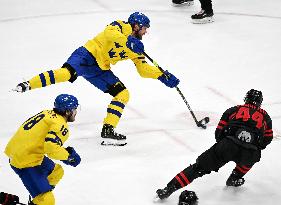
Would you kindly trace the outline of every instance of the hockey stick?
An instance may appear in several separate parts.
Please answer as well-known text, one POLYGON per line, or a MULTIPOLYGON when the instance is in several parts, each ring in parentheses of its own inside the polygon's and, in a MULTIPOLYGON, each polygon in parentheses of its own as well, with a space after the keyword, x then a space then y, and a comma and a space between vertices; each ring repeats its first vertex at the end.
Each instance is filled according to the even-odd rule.
MULTIPOLYGON (((205 129, 207 128, 206 125, 209 121, 209 117, 206 117, 199 121, 197 119, 195 116, 195 115, 189 104, 183 94, 180 89, 176 86, 176 89, 178 93, 179 93, 189 110, 197 126, 202 128, 205 129)), ((156 61, 155 61, 149 56, 144 51, 143 53, 155 66, 159 68, 162 73, 164 73, 164 70, 158 65, 156 61)))
POLYGON ((19 197, 15 195, 2 192, 0 194, 0 204, 11 204, 28 205, 20 202, 19 201, 19 197))

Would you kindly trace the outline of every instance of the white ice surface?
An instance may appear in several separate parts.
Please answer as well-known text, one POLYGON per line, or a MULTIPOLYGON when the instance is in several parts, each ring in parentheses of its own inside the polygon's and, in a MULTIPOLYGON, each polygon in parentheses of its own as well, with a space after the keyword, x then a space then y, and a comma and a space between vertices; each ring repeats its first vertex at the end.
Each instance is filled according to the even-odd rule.
MULTIPOLYGON (((7 142, 22 122, 32 115, 43 109, 52 108, 54 97, 61 93, 69 93, 78 97, 82 109, 77 116, 77 121, 71 124, 71 136, 66 145, 74 146, 82 158, 81 164, 76 168, 64 166, 65 175, 55 190, 57 204, 126 205, 152 205, 156 189, 164 187, 176 174, 195 161, 198 155, 211 146, 214 142, 214 130, 223 111, 233 105, 243 103, 243 98, 247 90, 254 88, 262 90, 264 95, 264 107, 272 117, 275 138, 271 145, 263 152, 261 162, 256 164, 246 176, 246 184, 240 188, 225 188, 225 181, 235 164, 231 162, 217 172, 196 180, 186 189, 195 190, 199 198, 199 204, 210 205, 253 205, 260 204, 275 205, 280 203, 281 195, 280 187, 281 183, 280 175, 281 169, 280 153, 281 113, 281 56, 281 2, 276 0, 263 1, 259 0, 244 1, 240 0, 218 0, 214 2, 215 23, 203 25, 190 24, 190 15, 201 9, 198 0, 193 7, 173 7, 170 1, 156 0, 131 1, 127 0, 116 1, 74 0, 0 0, 0 104, 2 117, 0 131, 0 190, 19 195, 23 202, 27 201, 28 193, 18 178, 9 167, 8 160, 3 152, 7 142), (104 26, 116 19, 126 20, 129 14, 137 10, 146 13, 151 18, 151 29, 143 40, 146 52, 162 66, 180 78, 181 82, 179 86, 198 118, 209 116, 211 120, 207 130, 197 129, 186 106, 175 89, 169 89, 157 80, 143 79, 137 73, 132 62, 126 61, 113 66, 113 71, 125 84, 131 94, 131 98, 124 112, 117 131, 126 134, 128 139, 128 147, 103 147, 99 145, 101 126, 110 98, 80 77, 74 84, 64 83, 21 94, 9 92, 16 84, 41 72, 60 67, 74 50, 102 30, 104 26)), ((176 205, 180 190, 162 204, 176 205)))

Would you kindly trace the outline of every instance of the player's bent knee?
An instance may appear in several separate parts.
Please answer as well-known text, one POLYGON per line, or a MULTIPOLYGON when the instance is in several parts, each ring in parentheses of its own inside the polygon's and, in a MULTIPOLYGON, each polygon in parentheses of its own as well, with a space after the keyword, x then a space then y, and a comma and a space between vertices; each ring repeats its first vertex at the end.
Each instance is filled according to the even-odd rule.
POLYGON ((58 183, 62 178, 64 174, 64 171, 61 165, 57 164, 56 164, 54 169, 50 175, 48 176, 48 180, 50 184, 50 185, 54 186, 58 184, 58 183))
POLYGON ((39 205, 55 205, 55 199, 53 194, 52 191, 48 191, 50 192, 43 193, 35 197, 32 201, 34 204, 39 205))
POLYGON ((65 68, 69 71, 70 75, 70 79, 68 81, 72 83, 76 80, 78 76, 76 71, 70 64, 66 63, 64 63, 63 68, 65 68))
POLYGON ((114 100, 116 100, 125 104, 127 104, 130 98, 130 94, 128 90, 126 89, 122 91, 115 96, 114 100))
POLYGON ((126 89, 125 85, 120 81, 116 83, 115 84, 110 86, 106 92, 105 90, 105 93, 109 93, 111 96, 115 97, 124 90, 126 89))
POLYGON ((209 174, 210 172, 203 169, 199 164, 196 163, 191 165, 190 166, 183 170, 183 172, 187 177, 190 183, 195 179, 201 177, 206 174, 209 174))

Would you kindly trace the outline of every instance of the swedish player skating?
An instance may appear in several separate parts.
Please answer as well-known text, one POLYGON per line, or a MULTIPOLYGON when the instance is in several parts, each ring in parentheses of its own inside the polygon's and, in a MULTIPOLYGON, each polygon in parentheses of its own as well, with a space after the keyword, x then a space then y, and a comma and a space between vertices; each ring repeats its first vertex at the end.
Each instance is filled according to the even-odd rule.
POLYGON ((29 192, 33 199, 29 204, 44 205, 55 205, 55 199, 52 191, 64 175, 64 171, 61 165, 53 162, 51 159, 60 160, 64 163, 75 167, 80 163, 81 159, 80 157, 72 147, 63 148, 63 145, 69 136, 68 122, 74 122, 77 113, 78 101, 74 96, 66 94, 62 94, 56 97, 53 110, 45 110, 31 117, 23 123, 8 143, 5 150, 6 155, 9 157, 9 161, 12 168, 21 179, 24 185, 29 192))
POLYGON ((142 37, 147 33, 147 30, 150 26, 150 21, 147 16, 139 12, 136 12, 130 15, 127 22, 119 20, 114 21, 109 25, 100 33, 92 39, 88 41, 85 45, 75 50, 61 68, 44 72, 34 77, 28 81, 18 84, 14 91, 23 92, 33 89, 44 87, 49 85, 67 81, 74 82, 79 75, 84 78, 100 90, 114 97, 108 106, 107 110, 107 114, 103 122, 103 128, 101 134, 102 139, 102 144, 107 145, 111 144, 116 145, 126 145, 126 136, 117 133, 113 130, 118 124, 124 109, 129 100, 129 92, 125 85, 114 74, 111 70, 111 65, 115 64, 119 61, 131 59, 134 63, 140 76, 146 78, 158 79, 167 86, 172 88, 177 86, 179 81, 176 77, 167 71, 165 71, 165 76, 157 67, 149 65, 146 61, 143 54, 144 50, 144 46, 141 41, 142 37))

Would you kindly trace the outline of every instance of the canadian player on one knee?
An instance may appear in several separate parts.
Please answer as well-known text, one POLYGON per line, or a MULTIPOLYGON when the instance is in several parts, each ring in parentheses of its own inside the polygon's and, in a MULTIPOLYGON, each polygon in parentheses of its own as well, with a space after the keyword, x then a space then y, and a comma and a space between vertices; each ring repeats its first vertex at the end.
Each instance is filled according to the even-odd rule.
POLYGON ((43 110, 23 123, 8 143, 5 149, 5 153, 9 158, 9 162, 11 167, 20 178, 33 200, 29 202, 29 205, 55 205, 55 198, 52 191, 62 178, 64 174, 64 171, 61 165, 53 162, 53 160, 60 160, 65 164, 75 167, 80 163, 81 159, 73 147, 64 148, 63 145, 65 141, 69 138, 68 122, 74 122, 77 113, 78 101, 76 97, 66 94, 61 94, 56 97, 53 110, 43 110))
MULTIPOLYGON (((226 110, 223 114, 219 122, 215 132, 216 143, 197 158, 196 163, 189 166, 178 174, 167 184, 165 188, 156 190, 158 200, 162 200, 169 197, 174 192, 186 186, 192 182, 197 178, 201 177, 214 171, 218 171, 224 165, 231 161, 235 162, 236 166, 226 181, 226 185, 237 187, 243 185, 245 181, 244 175, 248 173, 254 164, 260 161, 261 155, 261 150, 265 149, 268 144, 270 144, 273 138, 272 123, 270 116, 268 115, 266 111, 260 108, 263 99, 262 92, 252 89, 247 92, 247 93, 244 99, 245 104, 232 107, 226 110)), ((192 192, 186 191, 180 198, 181 200, 185 199, 187 204, 191 204, 197 201, 197 196, 192 192)))
POLYGON ((18 92, 23 92, 34 89, 43 87, 62 82, 74 82, 80 76, 85 79, 97 88, 103 92, 110 94, 113 98, 108 106, 106 116, 104 119, 101 135, 102 139, 102 145, 126 145, 126 136, 117 133, 113 130, 117 125, 120 119, 124 109, 129 100, 129 92, 123 83, 111 70, 111 65, 115 65, 119 61, 131 59, 135 65, 138 73, 141 77, 146 78, 158 79, 168 87, 172 88, 177 86, 179 81, 174 75, 166 70, 164 75, 160 69, 153 65, 147 63, 143 54, 144 50, 144 46, 141 40, 150 26, 150 21, 147 16, 139 12, 135 12, 130 15, 127 22, 119 20, 117 20, 106 26, 104 30, 92 39, 87 41, 85 45, 75 50, 61 68, 44 72, 25 82, 19 83, 14 90, 18 92))

